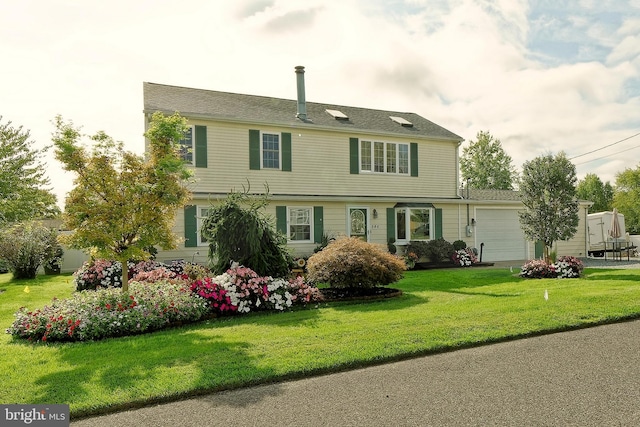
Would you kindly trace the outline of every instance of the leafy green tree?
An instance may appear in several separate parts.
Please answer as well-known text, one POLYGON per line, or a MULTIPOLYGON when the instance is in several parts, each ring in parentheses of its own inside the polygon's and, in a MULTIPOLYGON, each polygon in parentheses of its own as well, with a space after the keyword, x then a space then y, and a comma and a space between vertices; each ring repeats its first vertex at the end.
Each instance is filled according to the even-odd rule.
POLYGON ((470 141, 470 145, 463 149, 463 153, 460 159, 460 170, 464 180, 470 179, 474 188, 485 189, 514 190, 514 183, 517 178, 517 173, 512 163, 512 158, 503 150, 500 140, 496 139, 488 132, 480 131, 476 137, 477 141, 470 141))
POLYGON ((220 274, 229 268, 232 261, 250 268, 261 276, 284 277, 289 274, 291 259, 286 246, 286 236, 278 232, 272 219, 265 214, 264 209, 268 203, 268 196, 260 197, 250 196, 247 190, 242 193, 231 192, 221 204, 211 206, 202 224, 201 233, 210 242, 209 249, 209 257, 212 271, 220 274))
POLYGON ((614 191, 613 188, 609 182, 603 183, 599 177, 592 173, 588 173, 584 179, 579 181, 577 185, 576 192, 579 199, 590 201, 594 203, 590 210, 592 212, 612 211, 614 191))
POLYGON ((569 239, 575 235, 579 222, 578 210, 579 206, 576 195, 575 185, 577 180, 575 167, 566 157, 563 152, 555 156, 550 154, 538 157, 524 164, 520 183, 520 188, 524 210, 519 213, 521 227, 528 238, 533 241, 541 241, 545 247, 544 252, 545 260, 549 261, 549 250, 556 241, 569 239))
POLYGON ((56 197, 51 191, 45 188, 50 183, 45 174, 45 166, 42 162, 42 157, 48 149, 37 149, 33 147, 34 142, 30 140, 29 131, 19 127, 13 127, 12 122, 2 123, 2 116, 0 116, 0 221, 12 222, 36 219, 53 218, 61 213, 56 205, 56 197))
POLYGON ((640 234, 640 165, 634 169, 626 169, 616 175, 616 186, 614 196, 614 206, 624 215, 626 231, 631 234, 640 234))
POLYGON ((0 231, 0 258, 3 258, 7 263, 14 279, 34 279, 40 266, 55 255, 57 244, 57 231, 47 227, 36 221, 27 221, 23 222, 13 223, 0 231))
MULTIPOLYGON (((128 259, 145 259, 150 256, 148 248, 157 245, 165 249, 176 248, 177 238, 172 231, 176 210, 184 206, 191 195, 185 185, 191 174, 179 156, 178 142, 187 130, 186 119, 177 114, 167 117, 157 111, 152 117, 146 136, 150 144, 146 158, 124 150, 122 142, 116 142, 102 131, 90 137, 94 144, 90 154, 79 143, 82 134, 70 123, 64 123, 59 115, 55 120, 56 128, 53 138, 56 158, 63 164, 65 169, 76 173, 75 186, 68 195, 63 219, 65 226, 74 232, 62 239, 69 247, 80 249, 91 248, 96 256, 120 261, 126 267, 128 259)), ((128 269, 123 267, 122 292, 128 292, 128 269)))

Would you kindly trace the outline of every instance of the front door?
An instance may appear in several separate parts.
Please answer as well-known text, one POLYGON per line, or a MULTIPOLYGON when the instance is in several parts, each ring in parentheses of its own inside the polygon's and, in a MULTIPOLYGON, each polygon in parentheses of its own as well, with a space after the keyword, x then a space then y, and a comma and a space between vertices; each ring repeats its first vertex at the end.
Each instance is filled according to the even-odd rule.
POLYGON ((368 208, 356 208, 353 207, 349 208, 348 231, 349 236, 357 237, 365 241, 368 241, 368 208))

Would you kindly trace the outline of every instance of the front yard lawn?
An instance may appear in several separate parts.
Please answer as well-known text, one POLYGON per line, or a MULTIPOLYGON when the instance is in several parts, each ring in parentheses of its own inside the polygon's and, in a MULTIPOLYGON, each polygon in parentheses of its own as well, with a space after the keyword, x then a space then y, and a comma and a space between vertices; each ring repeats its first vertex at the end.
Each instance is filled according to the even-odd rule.
MULTIPOLYGON (((75 418, 225 389, 342 370, 496 341, 640 317, 640 270, 587 269, 582 279, 523 279, 506 269, 470 268, 405 272, 405 278, 391 286, 404 291, 401 297, 371 302, 335 302, 289 312, 258 313, 241 317, 222 318, 149 334, 82 343, 34 344, 2 334, 0 338, 0 370, 3 379, 0 395, 1 403, 68 403, 75 418)), ((21 306, 36 309, 49 303, 53 297, 66 298, 74 291, 70 276, 39 276, 36 280, 12 281, 9 273, 0 277, 0 326, 3 332, 13 322, 13 313, 21 306)))

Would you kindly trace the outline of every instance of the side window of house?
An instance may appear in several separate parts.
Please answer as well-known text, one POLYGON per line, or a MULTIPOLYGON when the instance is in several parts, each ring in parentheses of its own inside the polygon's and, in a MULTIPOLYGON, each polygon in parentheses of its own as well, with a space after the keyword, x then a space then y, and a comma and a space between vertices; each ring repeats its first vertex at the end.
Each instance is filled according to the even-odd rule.
POLYGON ((410 155, 409 144, 403 143, 395 143, 375 141, 360 140, 359 149, 359 163, 361 172, 366 172, 409 175, 410 171, 410 155))
POLYGON ((208 216, 209 212, 209 208, 201 207, 197 207, 197 228, 198 232, 197 236, 198 240, 198 246, 204 246, 208 245, 208 241, 202 234, 202 228, 203 220, 208 216))
POLYGON ((433 238, 433 222, 434 216, 431 208, 410 208, 400 208, 396 209, 396 240, 404 241, 417 240, 429 240, 433 238))
POLYGON ((194 148, 193 144, 194 138, 193 126, 190 126, 184 136, 184 138, 179 141, 179 150, 180 156, 186 163, 193 164, 193 160, 194 148))
POLYGON ((194 126, 190 126, 185 133, 184 138, 179 141, 179 152, 181 157, 186 163, 194 165, 197 168, 207 168, 207 151, 208 147, 207 132, 207 127, 196 125, 194 126))
POLYGON ((313 209, 310 207, 288 207, 288 216, 287 214, 288 222, 287 226, 288 230, 288 240, 298 242, 311 242, 313 235, 313 209))

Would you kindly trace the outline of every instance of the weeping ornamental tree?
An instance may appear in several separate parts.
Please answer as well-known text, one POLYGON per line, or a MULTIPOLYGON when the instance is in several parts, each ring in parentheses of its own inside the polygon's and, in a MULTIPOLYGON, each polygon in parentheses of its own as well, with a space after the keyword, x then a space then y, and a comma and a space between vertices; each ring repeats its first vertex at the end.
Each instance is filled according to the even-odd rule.
POLYGON ((211 269, 218 274, 222 273, 228 269, 232 261, 250 268, 261 276, 284 277, 288 275, 291 261, 286 245, 286 236, 277 231, 272 219, 265 214, 264 210, 268 203, 268 196, 259 197, 251 196, 246 189, 243 193, 231 192, 221 204, 211 206, 201 228, 201 233, 209 242, 209 257, 211 269))
POLYGON ((176 248, 178 239, 172 231, 176 211, 185 205, 190 195, 185 185, 191 174, 180 157, 178 143, 187 129, 186 119, 177 114, 167 117, 158 112, 152 116, 146 136, 149 142, 146 158, 124 150, 122 142, 116 142, 102 131, 90 137, 94 145, 90 154, 79 142, 82 135, 71 123, 66 123, 58 116, 55 121, 56 131, 53 136, 56 159, 63 164, 64 169, 75 173, 74 187, 68 195, 63 219, 65 226, 74 232, 60 239, 70 247, 78 249, 91 249, 96 256, 120 261, 122 265, 122 292, 128 292, 128 274, 127 261, 131 259, 149 259, 148 247, 159 246, 164 249, 176 248))
POLYGON ((533 241, 541 241, 544 245, 544 254, 546 262, 550 260, 549 251, 554 242, 571 239, 575 234, 579 223, 578 209, 579 205, 577 199, 575 186, 577 181, 575 167, 566 157, 563 152, 554 157, 550 154, 538 157, 524 164, 520 182, 520 188, 524 210, 519 213, 521 227, 527 238, 533 241))

